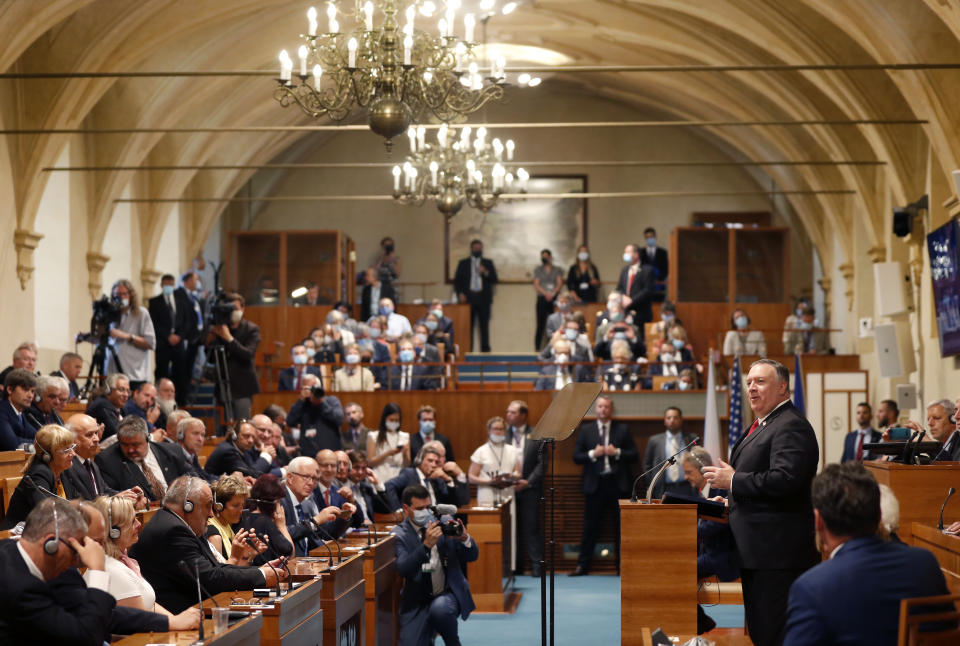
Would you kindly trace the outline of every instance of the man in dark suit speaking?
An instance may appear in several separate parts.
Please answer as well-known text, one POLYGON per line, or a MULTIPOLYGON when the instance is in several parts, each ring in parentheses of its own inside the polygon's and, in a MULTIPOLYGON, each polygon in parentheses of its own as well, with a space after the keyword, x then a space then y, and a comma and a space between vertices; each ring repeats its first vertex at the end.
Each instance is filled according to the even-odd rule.
POLYGON ((830 557, 802 575, 790 588, 785 644, 791 646, 822 644, 869 644, 873 646, 893 646, 897 644, 900 601, 906 598, 949 595, 943 574, 935 557, 929 551, 892 541, 884 541, 876 534, 881 516, 880 493, 876 480, 859 462, 840 465, 831 463, 814 480, 812 490, 816 534, 821 550, 830 557))
POLYGON ((483 242, 474 239, 471 243, 471 256, 460 260, 457 267, 454 279, 454 288, 461 303, 469 303, 471 312, 471 341, 476 321, 480 326, 481 352, 490 352, 489 335, 489 325, 493 296, 493 289, 498 281, 497 273, 493 261, 483 257, 483 242))
POLYGON ((761 359, 751 365, 747 378, 747 393, 756 421, 734 447, 729 464, 719 460, 719 466, 703 467, 704 474, 713 487, 728 489, 729 519, 739 554, 746 621, 751 639, 758 646, 780 645, 783 641, 788 592, 793 581, 820 559, 814 541, 814 525, 810 494, 810 486, 819 464, 819 447, 812 427, 789 400, 789 374, 785 366, 773 360, 761 359))

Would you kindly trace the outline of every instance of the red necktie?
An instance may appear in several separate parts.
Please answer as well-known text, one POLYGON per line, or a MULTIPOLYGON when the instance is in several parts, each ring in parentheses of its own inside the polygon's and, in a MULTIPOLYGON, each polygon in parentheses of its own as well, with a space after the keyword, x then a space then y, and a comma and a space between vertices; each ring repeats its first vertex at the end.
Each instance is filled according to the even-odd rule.
POLYGON ((330 500, 330 490, 328 487, 324 493, 325 506, 329 507, 331 505, 330 500))
POLYGON ((857 445, 856 456, 856 461, 862 462, 863 458, 863 434, 858 433, 857 445))
POLYGON ((632 266, 629 270, 629 274, 627 288, 627 295, 631 294, 631 289, 635 274, 635 270, 632 266))
POLYGON ((747 436, 749 436, 758 427, 759 423, 759 419, 756 419, 751 426, 748 431, 747 436))

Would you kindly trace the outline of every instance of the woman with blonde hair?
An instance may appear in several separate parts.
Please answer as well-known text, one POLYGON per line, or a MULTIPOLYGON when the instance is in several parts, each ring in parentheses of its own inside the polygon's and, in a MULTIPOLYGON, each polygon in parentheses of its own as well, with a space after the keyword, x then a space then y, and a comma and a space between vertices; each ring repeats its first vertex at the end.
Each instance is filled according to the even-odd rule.
POLYGON ((517 450, 512 444, 506 441, 506 422, 502 417, 496 416, 487 420, 488 441, 476 449, 470 458, 471 462, 468 474, 469 482, 477 486, 477 501, 480 506, 489 506, 497 503, 513 495, 514 489, 511 483, 520 479, 521 467, 517 450))
POLYGON ((72 465, 76 443, 74 433, 59 425, 50 424, 42 427, 38 430, 34 439, 34 452, 27 461, 22 471, 23 475, 12 496, 8 512, 3 519, 0 529, 10 529, 25 519, 29 513, 43 498, 55 495, 66 498, 60 476, 72 465))
POLYGON ((93 501, 93 505, 103 516, 106 525, 101 542, 106 555, 104 569, 110 576, 107 592, 116 599, 117 605, 136 608, 167 615, 169 623, 169 630, 189 630, 198 626, 200 618, 199 609, 192 607, 175 616, 155 601, 155 592, 151 585, 141 574, 139 564, 127 554, 128 549, 137 542, 141 525, 130 499, 118 496, 100 496, 93 501))
POLYGON ((213 510, 214 516, 209 519, 206 536, 216 557, 226 563, 236 565, 248 565, 266 546, 257 539, 256 533, 239 527, 242 520, 245 504, 250 495, 250 489, 244 480, 235 475, 223 475, 211 487, 214 500, 213 510), (252 548, 247 542, 248 537, 255 541, 257 549, 252 548))

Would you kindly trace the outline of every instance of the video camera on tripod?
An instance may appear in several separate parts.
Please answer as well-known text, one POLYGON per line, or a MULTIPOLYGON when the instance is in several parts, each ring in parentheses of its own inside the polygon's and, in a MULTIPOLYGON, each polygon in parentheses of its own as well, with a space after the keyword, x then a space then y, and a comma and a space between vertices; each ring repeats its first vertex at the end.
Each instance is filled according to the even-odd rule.
POLYGON ((109 344, 111 326, 120 324, 123 306, 118 298, 112 298, 104 295, 99 299, 92 302, 92 314, 89 332, 81 332, 77 334, 75 342, 88 342, 96 345, 91 362, 86 383, 81 393, 81 398, 87 398, 94 383, 93 377, 95 373, 102 377, 106 377, 106 359, 109 352, 119 373, 123 370, 114 347, 109 344))
POLYGON ((230 325, 232 321, 232 316, 235 309, 234 301, 229 300, 227 293, 221 288, 217 292, 209 308, 208 320, 208 324, 212 326, 225 325, 230 325))
MULTIPOLYGON (((233 399, 227 360, 227 351, 225 345, 220 342, 214 342, 209 350, 212 370, 208 369, 209 375, 215 383, 217 398, 223 405, 226 419, 231 421, 233 414, 233 399)), ((234 302, 230 300, 226 292, 221 288, 217 292, 210 305, 208 317, 208 326, 231 325, 233 313, 236 309, 234 302)))

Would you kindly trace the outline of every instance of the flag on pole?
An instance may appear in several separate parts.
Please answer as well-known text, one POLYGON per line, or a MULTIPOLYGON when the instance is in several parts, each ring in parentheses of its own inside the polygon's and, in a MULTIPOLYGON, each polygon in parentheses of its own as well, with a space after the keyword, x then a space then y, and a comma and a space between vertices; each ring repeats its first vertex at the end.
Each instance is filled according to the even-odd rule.
POLYGON ((706 401, 704 421, 704 439, 703 446, 715 461, 721 457, 720 428, 719 415, 717 405, 714 353, 711 349, 709 356, 709 366, 706 390, 706 401))
POLYGON ((733 370, 730 386, 730 402, 729 419, 728 442, 728 457, 739 440, 742 432, 742 388, 740 359, 739 355, 734 357, 733 370))
POLYGON ((799 411, 801 415, 805 416, 804 378, 803 378, 801 358, 799 354, 795 354, 794 387, 794 394, 793 401, 794 405, 799 411))

